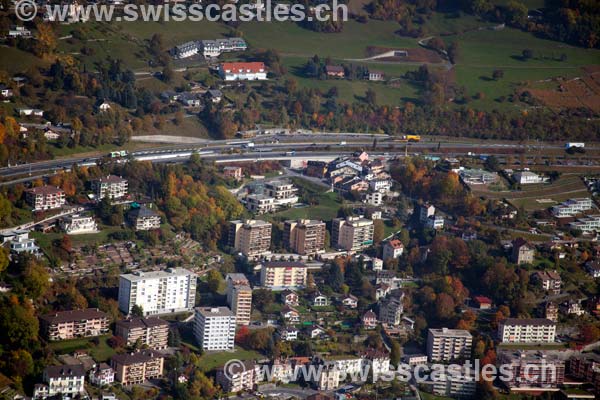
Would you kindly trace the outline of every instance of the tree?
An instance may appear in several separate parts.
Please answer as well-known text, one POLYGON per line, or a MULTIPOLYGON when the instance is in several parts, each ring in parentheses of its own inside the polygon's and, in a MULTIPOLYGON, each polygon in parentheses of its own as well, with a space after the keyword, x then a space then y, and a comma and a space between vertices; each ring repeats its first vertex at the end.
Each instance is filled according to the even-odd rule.
POLYGON ((500 69, 497 69, 493 71, 492 76, 494 80, 498 80, 504 77, 504 71, 500 69))
POLYGON ((459 45, 457 41, 453 41, 448 47, 447 51, 448 57, 448 58, 452 64, 456 64, 456 62, 459 56, 459 45))
POLYGON ((366 92, 365 99, 367 103, 368 104, 372 106, 376 106, 377 102, 376 96, 376 92, 371 88, 368 88, 366 92))
POLYGON ((137 304, 134 304, 130 312, 131 315, 135 317, 144 317, 144 311, 142 306, 137 304))
POLYGON ((208 288, 211 292, 216 293, 219 289, 223 280, 222 276, 219 271, 213 269, 209 271, 207 278, 207 284, 208 288))
POLYGON ((272 329, 268 328, 263 329, 259 329, 255 330, 249 335, 247 343, 250 348, 254 350, 263 351, 267 349, 272 338, 272 329))
POLYGON ((162 80, 167 83, 169 83, 173 81, 174 77, 174 72, 171 66, 170 65, 166 65, 163 69, 162 74, 162 80))
POLYGON ((392 340, 391 346, 390 359, 390 363, 395 367, 397 367, 400 361, 401 357, 401 352, 402 352, 400 344, 395 340, 392 340))
POLYGON ((253 291, 252 295, 253 299, 253 303, 259 311, 264 311, 265 308, 270 305, 274 302, 275 298, 273 291, 266 289, 257 289, 253 291))
POLYGON ((533 58, 534 54, 533 50, 529 49, 524 49, 522 52, 522 57, 524 60, 528 60, 532 58, 533 58))
POLYGON ((385 226, 384 221, 380 219, 377 219, 373 221, 374 228, 373 239, 375 245, 378 245, 384 239, 385 233, 385 226))

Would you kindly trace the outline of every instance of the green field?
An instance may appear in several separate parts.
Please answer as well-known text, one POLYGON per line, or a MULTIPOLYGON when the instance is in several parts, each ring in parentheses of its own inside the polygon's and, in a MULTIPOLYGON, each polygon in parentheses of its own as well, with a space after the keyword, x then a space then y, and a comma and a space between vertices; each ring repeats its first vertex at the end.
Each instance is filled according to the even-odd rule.
POLYGON ((95 345, 93 342, 93 338, 85 338, 50 342, 49 347, 58 355, 71 353, 77 350, 84 350, 88 351, 91 357, 98 362, 104 362, 110 359, 115 354, 115 350, 110 347, 107 343, 107 339, 111 336, 109 335, 99 337, 99 344, 95 345))

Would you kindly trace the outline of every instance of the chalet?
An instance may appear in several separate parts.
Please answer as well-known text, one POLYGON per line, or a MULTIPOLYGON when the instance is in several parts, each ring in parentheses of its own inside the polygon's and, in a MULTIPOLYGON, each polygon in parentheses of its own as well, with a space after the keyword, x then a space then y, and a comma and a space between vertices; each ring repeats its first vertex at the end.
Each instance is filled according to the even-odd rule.
POLYGON ((324 339, 328 337, 325 332, 325 329, 317 325, 312 325, 306 329, 306 336, 310 338, 311 339, 315 339, 319 338, 320 339, 324 339))
POLYGON ((296 292, 293 291, 288 289, 281 292, 280 296, 283 303, 289 306, 298 306, 299 302, 299 298, 296 292))
POLYGON ((313 306, 318 306, 320 307, 329 305, 329 302, 327 297, 318 292, 311 297, 311 301, 313 306))
POLYGON ((277 332, 278 337, 279 336, 282 341, 294 341, 298 339, 298 335, 299 331, 296 327, 290 326, 280 328, 277 332))
POLYGON ((12 97, 14 93, 13 93, 12 89, 3 84, 0 84, 0 96, 2 96, 4 98, 8 98, 12 97))
POLYGON ((367 73, 365 75, 365 79, 369 80, 370 81, 380 81, 384 80, 384 74, 382 71, 374 70, 369 69, 367 73))
POLYGON ((377 317, 375 313, 371 310, 369 310, 363 315, 362 320, 362 324, 365 329, 375 329, 377 325, 377 317))
POLYGON ((344 297, 341 302, 342 302, 343 305, 349 308, 354 309, 358 307, 358 301, 357 297, 352 295, 353 294, 349 294, 345 296, 344 297))
POLYGON ((550 292, 555 294, 559 294, 561 290, 562 282, 561 278, 557 271, 537 271, 534 276, 536 281, 540 283, 543 289, 550 292))
POLYGON ((219 90, 215 89, 210 89, 212 90, 208 90, 205 94, 205 98, 213 103, 220 103, 223 97, 223 93, 219 90))
POLYGON ((326 73, 327 77, 342 78, 346 77, 345 76, 345 71, 343 67, 339 66, 327 65, 325 68, 326 73))
POLYGON ((492 300, 485 296, 475 296, 473 299, 475 307, 482 310, 486 310, 491 308, 492 306, 492 300))
POLYGON ((101 112, 105 112, 111 109, 111 106, 106 100, 104 101, 98 105, 98 110, 101 112))
POLYGON ((522 238, 517 238, 512 242, 513 248, 512 247, 511 261, 519 265, 524 264, 528 264, 532 263, 534 258, 535 250, 532 246, 527 243, 527 241, 522 238))
POLYGON ((295 309, 287 305, 282 308, 281 313, 282 316, 284 320, 288 323, 293 323, 291 324, 299 323, 300 321, 300 316, 299 312, 295 309))
POLYGON ((195 93, 188 92, 184 92, 179 95, 178 100, 181 103, 186 107, 200 107, 201 103, 201 99, 199 95, 195 93))

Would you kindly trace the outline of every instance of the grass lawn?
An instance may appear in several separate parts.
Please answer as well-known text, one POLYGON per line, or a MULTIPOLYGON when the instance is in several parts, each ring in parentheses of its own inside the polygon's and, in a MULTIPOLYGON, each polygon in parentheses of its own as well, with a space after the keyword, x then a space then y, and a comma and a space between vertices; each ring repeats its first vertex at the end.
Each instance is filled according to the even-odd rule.
POLYGON ((32 54, 13 47, 3 47, 0 51, 3 54, 0 58, 0 70, 6 70, 9 74, 13 74, 27 70, 31 66, 41 66, 46 65, 46 63, 32 54))
POLYGON ((235 359, 243 361, 246 360, 256 360, 264 358, 260 353, 253 351, 245 350, 240 348, 236 348, 234 352, 228 352, 208 353, 203 355, 200 360, 200 364, 205 371, 210 371, 214 369, 222 366, 229 360, 235 359))
MULTIPOLYGON (((121 227, 115 227, 99 226, 100 231, 96 233, 75 235, 69 235, 73 245, 83 245, 100 244, 108 242, 109 240, 108 236, 112 233, 123 230, 121 227)), ((39 247, 46 251, 51 249, 53 241, 62 239, 64 235, 62 232, 54 233, 30 232, 31 236, 35 239, 39 247)))
POLYGON ((305 219, 309 218, 313 219, 330 220, 336 217, 338 209, 341 205, 337 200, 337 194, 333 193, 326 193, 319 196, 319 205, 300 208, 292 208, 276 213, 270 215, 271 218, 284 220, 291 219, 305 219))
POLYGON ((116 352, 107 343, 107 339, 111 337, 111 335, 99 336, 99 344, 95 345, 93 342, 93 338, 84 338, 60 341, 50 343, 49 347, 58 355, 71 353, 77 350, 84 350, 88 351, 91 357, 98 362, 104 362, 110 359, 116 352))

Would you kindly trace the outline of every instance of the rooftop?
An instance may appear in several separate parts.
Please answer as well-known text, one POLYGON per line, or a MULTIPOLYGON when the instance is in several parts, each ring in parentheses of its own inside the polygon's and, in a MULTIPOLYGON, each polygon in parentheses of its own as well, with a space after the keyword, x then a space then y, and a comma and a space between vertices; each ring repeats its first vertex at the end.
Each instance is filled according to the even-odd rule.
POLYGON ((95 308, 90 308, 86 309, 65 311, 61 311, 40 316, 40 319, 49 323, 61 323, 75 321, 104 318, 108 318, 107 314, 95 308))

